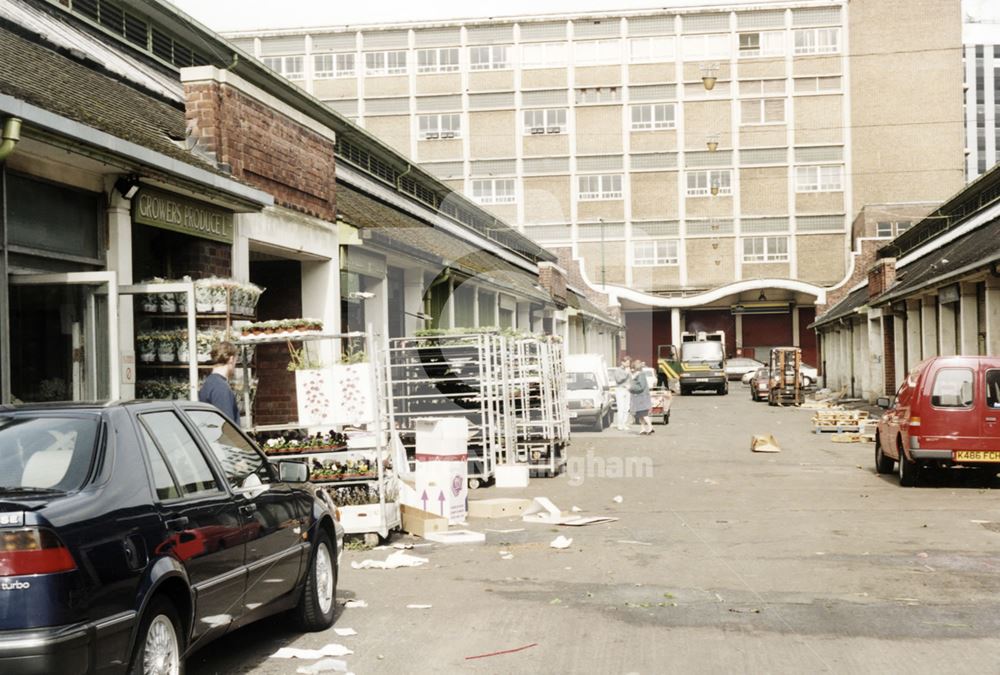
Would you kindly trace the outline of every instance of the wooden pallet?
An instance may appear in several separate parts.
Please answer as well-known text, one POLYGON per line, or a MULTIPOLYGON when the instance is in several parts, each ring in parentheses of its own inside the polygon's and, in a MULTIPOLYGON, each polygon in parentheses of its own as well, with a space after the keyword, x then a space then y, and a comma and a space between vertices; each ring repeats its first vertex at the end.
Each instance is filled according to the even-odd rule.
POLYGON ((837 433, 832 436, 831 440, 836 443, 858 443, 862 442, 862 434, 858 433, 837 433))

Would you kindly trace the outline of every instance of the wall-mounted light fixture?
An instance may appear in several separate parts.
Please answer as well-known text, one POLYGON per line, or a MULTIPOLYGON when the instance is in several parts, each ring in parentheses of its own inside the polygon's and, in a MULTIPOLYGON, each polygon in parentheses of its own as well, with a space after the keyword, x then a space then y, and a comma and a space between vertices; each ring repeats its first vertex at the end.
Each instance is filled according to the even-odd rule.
POLYGON ((348 296, 351 299, 362 300, 366 300, 371 299, 375 297, 375 293, 371 292, 363 292, 357 291, 355 292, 350 292, 348 296))
POLYGON ((719 69, 719 64, 714 62, 712 63, 704 63, 700 64, 701 75, 704 87, 707 91, 711 91, 714 87, 717 81, 719 69))
POLYGON ((720 138, 720 134, 714 133, 716 134, 709 134, 706 138, 706 144, 710 152, 714 152, 718 149, 720 138))
POLYGON ((138 176, 131 174, 133 175, 122 176, 117 179, 115 183, 115 188, 121 195, 125 199, 132 199, 141 186, 138 176))

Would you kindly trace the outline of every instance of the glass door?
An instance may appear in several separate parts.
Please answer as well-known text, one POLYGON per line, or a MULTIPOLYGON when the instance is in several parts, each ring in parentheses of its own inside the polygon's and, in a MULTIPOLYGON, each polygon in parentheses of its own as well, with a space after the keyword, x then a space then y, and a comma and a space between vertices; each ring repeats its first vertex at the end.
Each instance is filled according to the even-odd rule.
POLYGON ((9 391, 4 391, 4 402, 89 401, 120 398, 120 384, 118 354, 118 296, 115 272, 81 272, 57 274, 14 274, 9 277, 10 347, 9 368, 10 376, 9 391))

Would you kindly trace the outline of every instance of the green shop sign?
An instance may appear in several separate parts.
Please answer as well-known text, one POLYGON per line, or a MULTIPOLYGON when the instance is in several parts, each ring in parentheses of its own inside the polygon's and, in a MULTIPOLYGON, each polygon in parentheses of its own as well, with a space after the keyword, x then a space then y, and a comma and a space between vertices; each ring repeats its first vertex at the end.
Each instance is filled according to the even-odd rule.
POLYGON ((166 192, 144 187, 133 200, 133 220, 137 223, 231 244, 234 240, 233 229, 233 214, 225 210, 166 192))

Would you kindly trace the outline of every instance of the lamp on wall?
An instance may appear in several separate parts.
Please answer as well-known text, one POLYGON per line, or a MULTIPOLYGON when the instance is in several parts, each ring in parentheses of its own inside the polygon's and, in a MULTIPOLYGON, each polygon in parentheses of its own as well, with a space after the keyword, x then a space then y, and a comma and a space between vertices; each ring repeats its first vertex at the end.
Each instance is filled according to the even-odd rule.
POLYGON ((714 87, 717 80, 719 69, 719 64, 714 62, 712 63, 704 63, 700 64, 701 75, 704 87, 707 91, 711 91, 714 87))
POLYGON ((350 299, 361 300, 366 300, 371 299, 375 297, 375 293, 371 292, 363 292, 357 291, 355 292, 350 292, 348 296, 350 299))
POLYGON ((758 301, 762 302, 767 300, 766 295, 764 289, 762 289, 758 297, 758 301))
POLYGON ((132 199, 141 186, 138 176, 131 174, 132 175, 122 176, 117 179, 115 183, 115 187, 124 199, 132 199))
POLYGON ((718 148, 720 139, 720 135, 716 133, 706 136, 706 144, 710 152, 715 152, 718 148))

